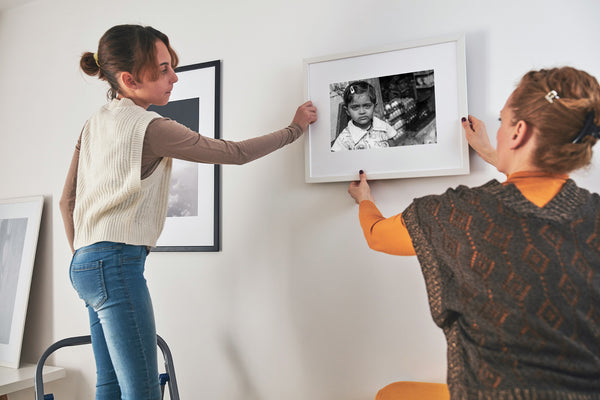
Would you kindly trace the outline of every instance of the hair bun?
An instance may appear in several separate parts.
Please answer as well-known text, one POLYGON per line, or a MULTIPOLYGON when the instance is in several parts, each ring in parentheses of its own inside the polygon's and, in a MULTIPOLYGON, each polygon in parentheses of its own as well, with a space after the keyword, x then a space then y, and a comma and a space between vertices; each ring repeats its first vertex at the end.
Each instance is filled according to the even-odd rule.
POLYGON ((80 61, 80 67, 85 74, 92 76, 98 75, 100 69, 98 63, 97 63, 93 53, 90 52, 86 52, 82 54, 80 61))

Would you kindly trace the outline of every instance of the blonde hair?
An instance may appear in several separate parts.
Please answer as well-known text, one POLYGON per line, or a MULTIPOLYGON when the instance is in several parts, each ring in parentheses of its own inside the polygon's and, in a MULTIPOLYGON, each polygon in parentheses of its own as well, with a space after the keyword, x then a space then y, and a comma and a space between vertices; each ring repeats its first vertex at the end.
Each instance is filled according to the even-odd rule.
POLYGON ((595 78, 586 72, 570 67, 559 68, 531 71, 525 74, 510 98, 509 105, 514 113, 514 124, 521 119, 536 130, 537 147, 533 157, 534 164, 543 170, 554 173, 567 173, 589 165, 592 157, 592 147, 598 140, 592 136, 586 136, 578 143, 572 143, 584 126, 587 115, 595 112, 594 125, 600 125, 600 86, 595 78), (559 96, 550 99, 546 97, 552 90, 559 96))

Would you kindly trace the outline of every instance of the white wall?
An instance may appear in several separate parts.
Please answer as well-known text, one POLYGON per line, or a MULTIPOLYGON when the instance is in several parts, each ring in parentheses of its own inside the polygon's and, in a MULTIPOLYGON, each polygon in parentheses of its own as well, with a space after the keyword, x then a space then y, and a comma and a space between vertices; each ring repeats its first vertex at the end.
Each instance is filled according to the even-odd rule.
MULTIPOLYGON (((0 14, 0 198, 43 194, 46 198, 21 360, 32 363, 55 340, 88 332, 86 311, 70 285, 67 272, 70 255, 57 204, 77 136, 86 118, 105 101, 105 86, 77 71, 80 53, 95 49, 102 33, 116 23, 138 23, 152 25, 168 34, 184 65, 217 59, 223 62, 222 137, 240 140, 286 126, 303 97, 303 59, 461 32, 466 33, 469 112, 485 120, 494 137, 499 110, 521 75, 529 69, 571 64, 600 77, 600 57, 598 50, 600 4, 594 0, 483 1, 479 0, 374 0, 241 1, 155 0, 36 0, 0 14)), ((347 183, 311 184, 304 183, 304 149, 303 140, 246 166, 224 166, 222 175, 223 251, 218 253, 154 253, 148 258, 147 275, 156 311, 158 331, 167 340, 173 353, 182 398, 230 399, 371 400, 379 388, 395 380, 445 381, 445 341, 430 318, 423 282, 416 257, 393 257, 368 250, 357 222, 357 207, 346 193, 347 183)), ((403 210, 414 197, 442 191, 458 184, 477 185, 500 175, 472 154, 470 176, 380 181, 371 186, 382 212, 388 216, 403 210)), ((84 399, 93 397, 94 371, 90 348, 61 349, 51 361, 68 369, 68 378, 45 386, 59 399, 84 399)), ((597 162, 592 171, 576 175, 576 181, 594 191, 599 191, 597 162)), ((10 396, 10 400, 31 399, 34 390, 25 390, 10 396)))

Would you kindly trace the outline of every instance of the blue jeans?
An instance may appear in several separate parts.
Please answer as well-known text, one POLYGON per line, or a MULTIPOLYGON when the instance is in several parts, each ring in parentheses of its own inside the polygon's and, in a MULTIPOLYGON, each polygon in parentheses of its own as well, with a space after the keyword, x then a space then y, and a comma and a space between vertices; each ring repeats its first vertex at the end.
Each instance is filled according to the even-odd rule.
POLYGON ((72 284, 81 298, 85 301, 89 314, 93 350, 97 368, 96 400, 155 400, 161 397, 158 378, 157 341, 153 309, 146 281, 143 275, 147 251, 145 246, 136 246, 110 242, 101 242, 78 249, 75 253, 71 262, 70 275, 72 284))

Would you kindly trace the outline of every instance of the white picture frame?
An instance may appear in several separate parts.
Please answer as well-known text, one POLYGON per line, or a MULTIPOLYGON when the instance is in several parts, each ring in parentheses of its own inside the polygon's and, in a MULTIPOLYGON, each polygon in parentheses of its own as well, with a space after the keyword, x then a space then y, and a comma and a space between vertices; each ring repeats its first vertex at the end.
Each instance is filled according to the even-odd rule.
POLYGON ((0 199, 0 366, 14 368, 19 368, 22 344, 33 271, 44 200, 43 196, 32 196, 12 199, 0 199))
POLYGON ((369 179, 386 179, 469 174, 468 145, 461 124, 461 118, 467 116, 465 44, 464 35, 458 34, 440 38, 426 39, 364 51, 304 59, 305 97, 313 102, 319 112, 319 120, 310 126, 305 145, 305 181, 311 183, 358 180, 359 170, 365 170, 369 179), (395 139, 374 144, 382 147, 359 148, 360 143, 354 143, 355 135, 349 135, 356 147, 351 150, 345 147, 343 151, 334 151, 337 132, 341 132, 344 106, 341 90, 357 81, 365 81, 371 83, 377 93, 376 115, 380 119, 394 124, 395 139), (420 89, 427 89, 429 97, 421 100, 418 93, 420 89), (410 94, 410 77, 416 94, 411 101, 410 94), (390 117, 399 113, 402 121, 390 117), (392 110, 393 99, 398 107, 392 110), (336 107, 336 97, 341 106, 336 107))

